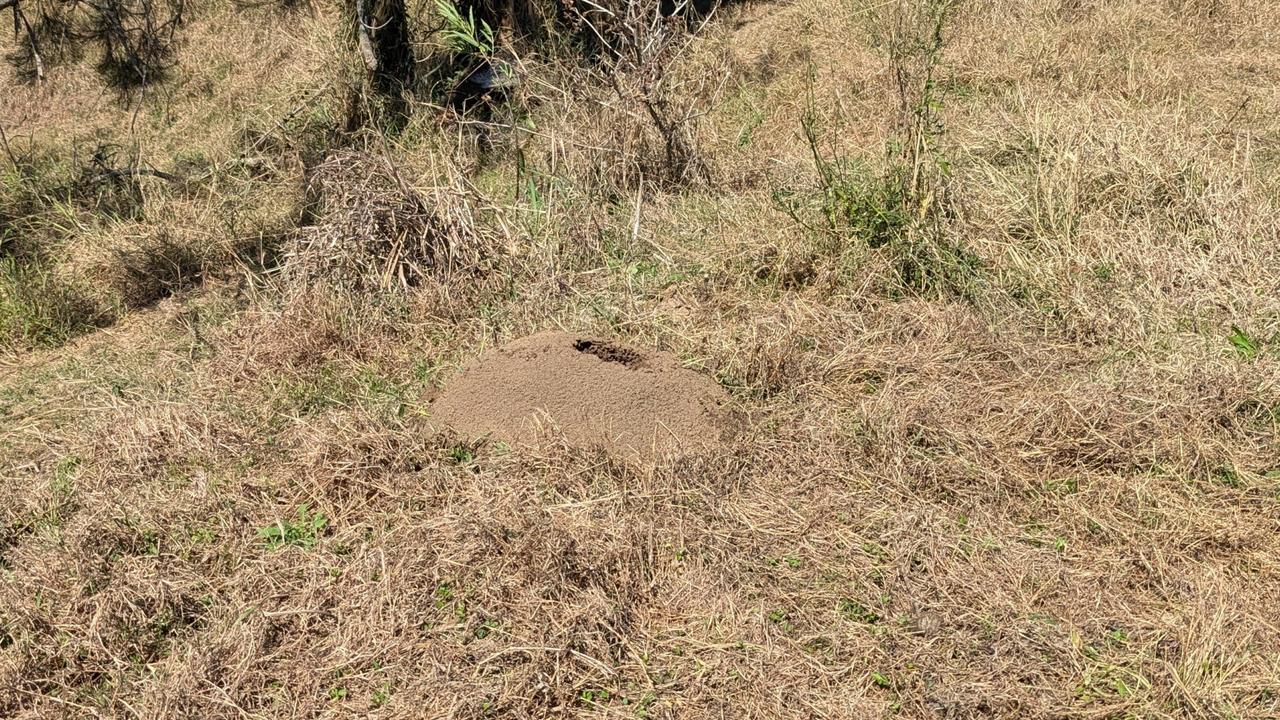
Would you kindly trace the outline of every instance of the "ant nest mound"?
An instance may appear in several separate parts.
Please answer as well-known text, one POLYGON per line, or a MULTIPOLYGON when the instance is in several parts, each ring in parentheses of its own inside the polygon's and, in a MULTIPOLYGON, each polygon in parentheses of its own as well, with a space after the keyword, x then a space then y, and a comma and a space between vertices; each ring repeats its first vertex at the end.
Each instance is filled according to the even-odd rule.
POLYGON ((729 438, 731 425, 727 392, 713 379, 683 367, 675 356, 667 352, 641 350, 616 343, 554 331, 521 338, 490 351, 468 364, 432 402, 430 410, 434 421, 468 438, 486 438, 514 444, 537 446, 542 440, 559 438, 571 445, 602 448, 616 458, 647 460, 716 450, 729 438))

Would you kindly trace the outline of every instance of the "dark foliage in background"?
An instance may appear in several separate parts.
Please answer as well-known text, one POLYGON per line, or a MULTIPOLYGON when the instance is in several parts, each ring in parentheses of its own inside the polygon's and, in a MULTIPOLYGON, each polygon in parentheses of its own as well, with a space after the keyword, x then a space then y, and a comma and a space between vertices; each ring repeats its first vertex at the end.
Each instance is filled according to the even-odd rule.
POLYGON ((91 51, 99 55, 97 68, 108 86, 121 90, 135 89, 163 79, 173 64, 173 48, 178 28, 184 23, 185 0, 16 0, 9 8, 13 13, 17 48, 6 57, 19 75, 31 81, 41 80, 50 67, 78 59, 91 51))

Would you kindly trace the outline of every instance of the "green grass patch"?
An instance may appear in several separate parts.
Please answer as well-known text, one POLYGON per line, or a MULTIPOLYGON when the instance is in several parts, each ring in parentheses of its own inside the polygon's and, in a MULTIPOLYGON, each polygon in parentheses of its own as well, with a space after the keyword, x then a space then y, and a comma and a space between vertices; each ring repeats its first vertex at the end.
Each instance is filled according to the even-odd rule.
POLYGON ((50 347, 59 345, 78 334, 96 326, 103 315, 85 293, 73 286, 60 281, 38 263, 20 260, 14 257, 0 257, 0 347, 50 347))
POLYGON ((328 525, 328 520, 325 515, 317 511, 312 513, 306 504, 298 508, 296 516, 293 520, 282 519, 271 525, 261 528, 258 533, 270 549, 274 550, 289 546, 295 546, 307 549, 315 547, 328 525))

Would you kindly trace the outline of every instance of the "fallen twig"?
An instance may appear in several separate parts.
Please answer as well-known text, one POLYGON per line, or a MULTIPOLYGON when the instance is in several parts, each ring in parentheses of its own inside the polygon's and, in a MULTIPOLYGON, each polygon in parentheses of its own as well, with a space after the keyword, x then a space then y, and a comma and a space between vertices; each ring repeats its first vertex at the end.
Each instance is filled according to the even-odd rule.
POLYGON ((123 168, 119 169, 106 169, 96 174, 90 178, 90 182, 96 182, 107 179, 126 177, 151 176, 159 178, 171 182, 178 182, 184 179, 181 177, 167 172, 146 168, 123 168))

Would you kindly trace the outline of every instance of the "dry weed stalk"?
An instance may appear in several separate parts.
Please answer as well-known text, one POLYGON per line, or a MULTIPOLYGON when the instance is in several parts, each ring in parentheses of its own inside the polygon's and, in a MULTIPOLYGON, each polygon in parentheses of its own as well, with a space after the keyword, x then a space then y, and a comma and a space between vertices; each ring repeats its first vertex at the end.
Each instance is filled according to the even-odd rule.
POLYGON ((899 170, 903 201, 909 214, 920 219, 938 220, 942 212, 943 194, 948 164, 938 144, 943 127, 940 117, 941 103, 936 79, 944 46, 944 37, 954 0, 899 0, 894 15, 892 32, 888 39, 890 64, 899 105, 899 131, 901 139, 897 160, 904 167, 899 170))
POLYGON ((597 40, 602 57, 599 63, 567 69, 559 83, 568 114, 581 116, 570 120, 573 136, 554 138, 553 144, 573 148, 584 157, 575 162, 587 185, 618 189, 625 198, 638 189, 674 188, 709 179, 708 160, 699 144, 699 125, 717 97, 728 75, 723 67, 690 68, 683 65, 696 39, 682 9, 675 13, 665 12, 660 0, 570 6, 574 20, 597 40))

